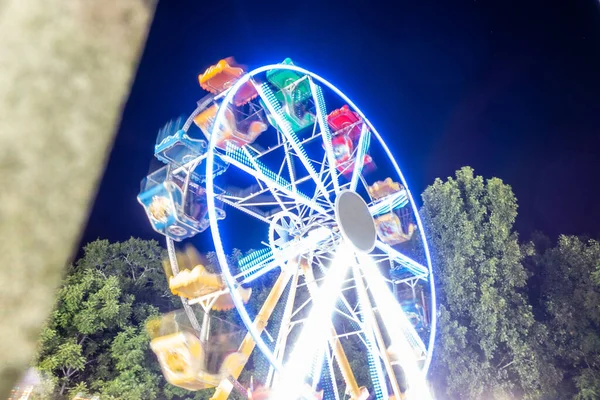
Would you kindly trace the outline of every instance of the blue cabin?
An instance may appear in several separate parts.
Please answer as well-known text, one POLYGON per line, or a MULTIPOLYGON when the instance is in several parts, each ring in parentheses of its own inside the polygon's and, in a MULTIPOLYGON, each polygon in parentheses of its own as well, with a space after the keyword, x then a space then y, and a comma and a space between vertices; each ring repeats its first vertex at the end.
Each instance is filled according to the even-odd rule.
MULTIPOLYGON (((169 164, 152 173, 142 180, 141 189, 138 200, 145 210, 154 230, 176 241, 184 240, 204 231, 210 226, 206 197, 206 189, 190 178, 186 190, 186 171, 179 171, 175 165, 169 164)), ((225 219, 225 213, 222 208, 221 202, 216 203, 217 219, 225 219)))
POLYGON ((423 308, 421 304, 414 300, 406 300, 401 302, 401 306, 405 314, 417 332, 424 330, 427 326, 427 323, 425 313, 423 308))
MULTIPOLYGON (((156 142, 155 149, 155 157, 166 164, 170 164, 174 166, 183 166, 196 161, 199 165, 203 160, 201 157, 205 155, 209 146, 205 140, 192 138, 182 129, 185 122, 184 118, 179 118, 169 122, 159 131, 156 142)), ((215 162, 213 171, 215 176, 221 174, 227 169, 228 165, 219 158, 215 156, 215 162)), ((199 184, 204 182, 204 176, 194 173, 191 178, 199 184)))

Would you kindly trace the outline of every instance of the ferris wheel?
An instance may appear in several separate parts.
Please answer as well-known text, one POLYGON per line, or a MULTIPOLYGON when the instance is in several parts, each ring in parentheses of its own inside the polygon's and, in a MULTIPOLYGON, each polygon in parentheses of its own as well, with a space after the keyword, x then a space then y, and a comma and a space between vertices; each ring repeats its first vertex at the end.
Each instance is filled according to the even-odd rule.
POLYGON ((293 64, 291 60, 247 71, 226 58, 199 75, 200 86, 208 92, 189 117, 169 122, 159 133, 154 155, 166 165, 144 179, 139 197, 155 230, 167 236, 169 284, 173 293, 181 296, 185 312, 165 318, 153 325, 152 346, 170 383, 192 390, 215 387, 214 399, 228 398, 254 350, 267 362, 253 366, 253 378, 268 390, 270 398, 421 398, 418 390, 430 365, 436 326, 435 285, 425 233, 410 191, 394 157, 375 128, 350 99, 325 79, 293 64), (209 227, 219 267, 211 270, 193 250, 176 251, 175 241, 191 243, 209 227), (240 329, 221 318, 224 313, 237 313, 245 328, 240 329), (252 246, 252 250, 231 258, 235 247, 252 246))

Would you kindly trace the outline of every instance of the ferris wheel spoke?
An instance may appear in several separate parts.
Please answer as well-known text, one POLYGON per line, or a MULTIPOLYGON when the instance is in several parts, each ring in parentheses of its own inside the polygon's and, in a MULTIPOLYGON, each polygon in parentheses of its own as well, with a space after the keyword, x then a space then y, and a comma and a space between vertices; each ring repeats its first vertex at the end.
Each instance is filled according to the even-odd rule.
POLYGON ((223 203, 235 208, 267 224, 271 223, 270 222, 265 213, 257 208, 255 204, 244 204, 239 201, 235 201, 231 199, 231 196, 222 196, 221 200, 223 203))
POLYGON ((318 383, 320 379, 326 352, 329 350, 329 344, 326 340, 320 343, 315 343, 316 349, 316 354, 313 360, 313 365, 311 370, 309 376, 312 381, 311 387, 314 392, 318 383))
POLYGON ((322 242, 328 240, 331 234, 328 228, 322 227, 311 231, 304 239, 300 240, 289 241, 275 252, 270 248, 258 250, 239 260, 240 272, 233 277, 242 284, 248 284, 267 273, 278 267, 282 267, 288 262, 295 259, 299 256, 312 250, 322 242))
MULTIPOLYGON (((322 329, 326 326, 333 328, 331 316, 343 281, 348 269, 348 264, 353 253, 344 247, 340 247, 336 253, 335 259, 328 271, 322 285, 318 288, 312 287, 311 294, 313 306, 303 325, 302 330, 286 365, 281 375, 281 379, 275 387, 274 399, 281 399, 288 398, 290 393, 300 393, 303 389, 304 379, 313 367, 313 361, 317 353, 318 344, 325 343, 332 337, 329 329, 322 329)), ((315 282, 311 267, 304 267, 305 278, 306 282, 315 282)))
MULTIPOLYGON (((333 179, 331 179, 331 174, 328 168, 324 168, 327 166, 328 167, 329 163, 327 161, 327 154, 324 154, 324 158, 322 162, 321 163, 322 167, 321 168, 320 175, 323 182, 326 182, 326 188, 331 191, 333 190, 335 193, 335 188, 330 188, 330 186, 333 186, 333 179)), ((340 185, 339 188, 340 192, 342 189, 343 191, 344 185, 340 185)), ((333 172, 336 173, 337 169, 333 172)))
POLYGON ((355 163, 354 168, 352 174, 350 186, 349 190, 355 191, 358 183, 359 178, 362 172, 364 165, 364 161, 366 153, 370 145, 370 133, 368 129, 367 124, 363 122, 362 124, 359 142, 355 157, 355 163))
POLYGON ((316 113, 316 117, 319 127, 325 148, 330 177, 334 187, 334 191, 336 194, 340 192, 340 187, 336 167, 334 151, 333 152, 332 136, 326 118, 327 113, 325 101, 320 86, 316 85, 310 77, 308 81, 311 89, 313 100, 315 103, 316 113))
MULTIPOLYGON (((291 328, 290 324, 294 307, 294 303, 296 296, 297 287, 300 269, 296 269, 291 281, 288 295, 285 304, 282 319, 279 328, 279 332, 274 349, 274 356, 282 365, 285 354, 286 345, 291 328)), ((274 367, 270 365, 266 383, 268 386, 272 386, 275 378, 276 380, 276 375, 274 367)))
POLYGON ((287 165, 288 173, 290 177, 290 180, 293 192, 296 193, 297 189, 296 176, 296 171, 292 155, 289 150, 288 145, 284 143, 285 159, 285 164, 287 165))
MULTIPOLYGON (((273 285, 268 295, 254 319, 252 325, 258 337, 262 334, 266 327, 271 316, 291 277, 288 272, 282 271, 273 285)), ((256 345, 260 347, 260 343, 255 342, 255 336, 249 331, 245 336, 238 348, 238 352, 244 355, 245 361, 235 366, 231 375, 234 379, 238 378, 240 374, 256 345)), ((232 388, 230 383, 226 380, 222 380, 214 392, 213 399, 222 399, 227 398, 232 388)))
MULTIPOLYGON (((357 312, 358 306, 353 307, 347 297, 345 292, 348 292, 355 288, 354 281, 354 276, 343 281, 334 311, 338 315, 342 317, 349 322, 356 331, 357 332, 361 332, 363 328, 361 320, 357 312)), ((325 274, 327 269, 321 257, 315 257, 315 260, 321 272, 325 274)), ((321 281, 313 278, 314 282, 321 281)))
POLYGON ((374 390, 379 397, 384 398, 388 398, 387 386, 385 384, 385 377, 380 360, 381 359, 392 384, 392 388, 396 398, 400 398, 400 391, 391 362, 387 355, 383 338, 375 317, 373 311, 361 273, 356 262, 353 266, 353 274, 355 279, 360 309, 366 340, 366 345, 369 355, 368 359, 374 390))
POLYGON ((248 284, 259 278, 269 272, 281 266, 285 261, 277 258, 270 253, 266 260, 259 262, 255 264, 253 260, 243 264, 240 260, 240 268, 241 272, 234 277, 236 280, 241 279, 239 282, 240 285, 248 284))
MULTIPOLYGON (((260 166, 258 162, 252 155, 246 147, 242 147, 241 149, 244 153, 246 157, 254 168, 255 170, 259 170, 260 166)), ((276 191, 273 186, 270 186, 273 196, 278 204, 282 210, 286 210, 287 209, 276 192, 276 191)), ((276 176, 281 177, 280 173, 276 176)))
POLYGON ((326 215, 327 211, 321 205, 317 204, 310 198, 306 195, 298 191, 294 193, 291 188, 291 184, 281 177, 279 177, 273 172, 257 160, 251 161, 248 157, 246 153, 238 149, 237 151, 228 152, 228 154, 222 156, 223 160, 252 176, 266 185, 275 193, 280 192, 286 195, 288 198, 295 199, 298 203, 313 209, 317 212, 326 215))
POLYGON ((334 311, 339 315, 343 317, 347 320, 352 324, 354 329, 358 332, 362 331, 363 328, 363 324, 359 317, 353 309, 349 304, 344 294, 341 294, 339 301, 334 311))
MULTIPOLYGON (((303 219, 311 219, 318 215, 313 208, 305 206, 301 206, 298 215, 303 219)), ((319 194, 318 192, 315 192, 312 198, 312 201, 318 204, 318 200, 319 194)), ((330 210, 333 208, 330 204, 323 204, 323 207, 330 210)), ((322 176, 322 172, 323 168, 322 167, 320 175, 322 176)))
POLYGON ((255 85, 257 91, 266 106, 269 113, 273 117, 285 138, 308 173, 325 199, 330 202, 328 192, 318 175, 304 148, 300 142, 296 134, 286 119, 281 115, 281 108, 274 94, 266 82, 261 85, 255 85))
POLYGON ((335 400, 340 400, 339 395, 339 391, 336 380, 335 376, 334 365, 334 351, 333 347, 330 342, 329 348, 326 352, 327 362, 328 368, 329 380, 331 384, 331 390, 333 394, 335 400))
POLYGON ((426 383, 426 374, 427 368, 421 369, 420 362, 424 360, 426 365, 428 361, 427 350, 425 345, 392 293, 387 286, 383 277, 379 272, 371 258, 367 255, 361 255, 360 269, 362 270, 376 305, 381 318, 389 335, 393 340, 386 353, 393 360, 393 364, 401 367, 406 379, 411 384, 406 394, 410 398, 417 398, 427 400, 432 398, 426 383))
MULTIPOLYGON (((352 324, 357 327, 355 332, 338 334, 333 322, 333 312, 332 319, 328 327, 330 334, 328 339, 329 345, 332 355, 328 360, 335 360, 339 370, 346 385, 346 390, 354 398, 358 398, 361 393, 350 364, 340 340, 350 336, 359 335, 362 331, 358 323, 352 324)), ((326 277, 316 280, 312 268, 308 268, 304 270, 305 279, 305 283, 312 297, 316 297, 318 290, 317 282, 328 278, 329 268, 325 267, 322 261, 318 257, 317 261, 321 271, 326 277)), ((344 291, 350 289, 346 284, 352 281, 352 277, 348 279, 342 279, 339 283, 340 290, 338 296, 334 312, 339 312, 339 309, 346 307, 349 314, 356 315, 353 308, 349 305, 344 295, 344 291)), ((355 262, 355 258, 351 249, 341 245, 337 250, 333 259, 328 259, 332 265, 340 261, 339 251, 348 252, 344 261, 350 264, 355 262)), ((334 381, 331 387, 337 387, 334 381)), ((333 365, 328 365, 331 370, 333 365)), ((354 320, 350 318, 351 324, 354 320)))
POLYGON ((399 339, 398 345, 403 348, 408 345, 413 351, 412 357, 417 361, 424 358, 427 351, 424 343, 406 315, 404 311, 393 295, 372 259, 366 255, 361 255, 361 260, 359 267, 363 274, 376 304, 378 312, 385 323, 390 336, 399 339))
POLYGON ((414 260, 403 254, 387 244, 377 239, 375 246, 389 256, 390 260, 396 262, 415 276, 421 279, 426 279, 429 275, 429 270, 424 266, 414 260))
POLYGON ((409 203, 406 190, 402 188, 402 190, 393 193, 383 198, 373 202, 369 203, 369 208, 371 215, 375 216, 385 214, 402 207, 404 207, 409 203))
MULTIPOLYGON (((300 214, 303 210, 308 209, 308 207, 297 203, 297 196, 309 197, 295 190, 295 183, 291 182, 291 189, 295 196, 293 197, 279 189, 289 185, 281 175, 281 169, 285 166, 285 162, 283 162, 279 172, 275 175, 265 167, 256 159, 253 158, 249 151, 243 149, 243 157, 255 170, 264 171, 263 175, 267 177, 271 176, 278 185, 268 185, 261 180, 262 175, 259 174, 254 176, 258 183, 245 189, 238 189, 230 187, 226 192, 219 197, 224 203, 270 225, 272 216, 280 211, 295 211, 300 214)), ((322 206, 328 208, 329 204, 319 204, 322 206)), ((302 183, 303 179, 294 182, 296 183, 302 183)), ((310 204, 314 206, 314 201, 310 204)), ((311 178, 305 177, 304 180, 311 178)))

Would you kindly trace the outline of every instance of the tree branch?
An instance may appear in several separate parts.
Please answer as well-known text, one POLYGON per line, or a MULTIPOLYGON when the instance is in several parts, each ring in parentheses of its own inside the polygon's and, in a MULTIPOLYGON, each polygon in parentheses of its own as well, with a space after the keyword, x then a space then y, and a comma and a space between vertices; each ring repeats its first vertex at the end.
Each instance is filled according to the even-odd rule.
MULTIPOLYGON (((504 354, 501 359, 498 363, 496 367, 497 368, 499 368, 500 364, 501 366, 504 361, 505 361, 506 357, 506 354, 504 354)), ((500 369, 502 369, 501 367, 500 369)))
POLYGON ((83 343, 88 337, 88 335, 83 335, 83 336, 79 342, 78 341, 78 345, 80 345, 80 347, 83 343))
POLYGON ((512 360, 512 361, 501 367, 498 369, 500 370, 504 369, 511 365, 511 364, 515 362, 515 360, 512 360))
POLYGON ((139 280, 147 273, 145 272, 152 271, 154 270, 154 268, 151 268, 145 267, 142 273, 139 277, 138 280, 139 280))

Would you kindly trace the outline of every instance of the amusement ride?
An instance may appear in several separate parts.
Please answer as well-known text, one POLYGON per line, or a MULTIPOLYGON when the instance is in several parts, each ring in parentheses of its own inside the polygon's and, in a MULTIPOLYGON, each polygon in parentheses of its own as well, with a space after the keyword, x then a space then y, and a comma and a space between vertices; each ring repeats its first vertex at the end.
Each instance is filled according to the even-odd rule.
MULTIPOLYGON (((220 61, 198 76, 201 88, 208 92, 189 116, 170 121, 158 133, 154 154, 164 165, 144 178, 138 198, 155 230, 166 237, 168 256, 164 267, 172 294, 180 297, 184 308, 148 322, 151 345, 168 383, 193 391, 214 387, 213 400, 229 397, 283 399, 427 399, 426 378, 433 350, 436 324, 435 285, 425 233, 414 201, 394 157, 376 129, 349 98, 323 78, 294 64, 290 59, 248 71, 230 58, 220 61), (204 241, 212 237, 216 256, 211 261, 194 250, 193 242, 204 231, 204 241), (244 369, 251 376, 242 384, 244 369)), ((402 136, 397 130, 386 135, 402 136)))

